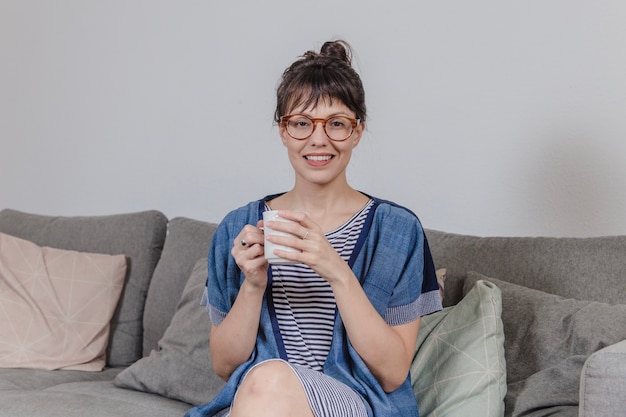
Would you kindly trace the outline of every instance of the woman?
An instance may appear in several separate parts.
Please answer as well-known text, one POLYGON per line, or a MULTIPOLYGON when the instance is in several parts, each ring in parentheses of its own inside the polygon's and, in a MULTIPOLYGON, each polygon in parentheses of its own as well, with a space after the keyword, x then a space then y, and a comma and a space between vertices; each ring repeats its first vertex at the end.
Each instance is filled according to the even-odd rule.
POLYGON ((373 416, 377 417, 418 416, 417 406, 408 377, 421 316, 439 310, 441 306, 433 263, 420 222, 412 212, 395 204, 366 195, 352 188, 347 182, 346 171, 352 152, 362 139, 366 117, 364 93, 360 78, 351 65, 351 50, 345 42, 326 42, 319 53, 309 51, 285 70, 277 92, 276 122, 295 174, 295 183, 290 191, 255 201, 228 214, 217 230, 209 253, 209 275, 203 300, 211 317, 210 349, 215 372, 228 383, 211 403, 191 409, 187 416, 373 416), (264 255, 263 226, 291 234, 287 236, 268 236, 269 241, 290 247, 296 251, 275 250, 276 255, 294 261, 297 265, 268 265, 264 255), (261 219, 264 210, 279 210, 281 216, 294 222, 272 221, 265 225, 261 219))

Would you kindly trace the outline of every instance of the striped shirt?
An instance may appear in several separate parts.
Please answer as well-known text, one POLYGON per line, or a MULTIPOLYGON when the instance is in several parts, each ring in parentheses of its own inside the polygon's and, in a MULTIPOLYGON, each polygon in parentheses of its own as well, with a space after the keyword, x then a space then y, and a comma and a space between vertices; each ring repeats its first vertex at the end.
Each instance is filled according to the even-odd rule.
MULTIPOLYGON (((329 283, 303 263, 294 265, 272 265, 272 294, 277 320, 289 362, 295 364, 308 367, 314 370, 321 371, 329 351, 332 339, 336 306, 334 295, 329 283)), ((368 214, 373 204, 372 199, 362 209, 336 230, 326 234, 327 239, 340 256, 347 262, 351 256, 368 214)))

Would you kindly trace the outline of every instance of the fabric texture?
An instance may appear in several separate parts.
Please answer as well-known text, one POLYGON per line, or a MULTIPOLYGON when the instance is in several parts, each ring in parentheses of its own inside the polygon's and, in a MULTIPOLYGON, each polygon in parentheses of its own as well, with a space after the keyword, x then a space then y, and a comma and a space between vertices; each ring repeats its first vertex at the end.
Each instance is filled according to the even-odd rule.
MULTIPOLYGON (((0 417, 15 417, 19 416, 38 417, 176 417, 182 416, 189 407, 188 404, 158 396, 136 391, 116 388, 111 381, 83 381, 63 384, 40 391, 21 390, 7 391, 0 393, 0 417)), ((95 376, 99 373, 88 373, 95 376)))
POLYGON ((106 354, 108 366, 128 366, 142 357, 143 315, 146 296, 152 274, 161 254, 166 235, 167 219, 163 213, 154 210, 134 213, 99 216, 74 216, 66 217, 31 214, 9 209, 5 209, 0 212, 0 231, 35 243, 40 246, 45 246, 68 250, 115 255, 120 254, 126 255, 128 268, 125 285, 111 323, 110 338, 106 354))
POLYGON ((117 305, 124 283, 126 272, 126 259, 124 255, 112 255, 85 253, 42 247, 23 239, 0 233, 0 318, 0 366, 15 368, 66 369, 70 370, 99 371, 104 368, 106 348, 109 340, 110 321, 117 305))
POLYGON ((143 319, 144 330, 143 345, 143 356, 148 356, 153 349, 157 349, 157 345, 163 336, 170 323, 175 312, 184 288, 198 259, 207 257, 211 240, 217 224, 204 222, 184 217, 178 217, 171 220, 168 224, 168 232, 160 259, 154 271, 147 294, 143 319))
POLYGON ((623 414, 626 409, 626 383, 624 379, 626 372, 626 340, 602 349, 592 354, 587 360, 582 371, 580 393, 580 417, 611 417, 623 414))
POLYGON ((447 272, 448 271, 444 268, 440 268, 436 270, 436 275, 439 288, 440 297, 443 302, 445 295, 445 283, 447 272))
POLYGON ((626 302, 624 249, 626 237, 622 236, 593 237, 589 238, 535 237, 482 237, 463 235, 431 230, 426 230, 432 254, 438 267, 446 268, 445 306, 453 305, 459 302, 463 295, 463 283, 469 271, 473 271, 519 285, 572 299, 596 301, 614 304, 626 302))
POLYGON ((578 416, 579 394, 579 385, 582 367, 589 356, 600 349, 626 339, 626 305, 619 304, 613 305, 603 303, 570 299, 513 284, 469 271, 465 286, 466 292, 476 280, 487 280, 495 284, 502 291, 502 319, 504 325, 508 388, 505 404, 507 416, 538 416, 551 415, 578 416))
POLYGON ((484 417, 501 417, 504 412, 504 399, 506 391, 506 371, 504 347, 504 332, 501 317, 501 292, 495 285, 485 281, 477 281, 474 287, 456 306, 450 307, 422 318, 413 362, 411 366, 411 383, 418 402, 420 415, 424 416, 449 417, 479 416, 484 417))
MULTIPOLYGON (((388 308, 412 303, 420 297, 427 306, 423 311, 434 311, 442 308, 434 266, 421 225, 416 215, 406 209, 386 201, 375 199, 375 205, 370 212, 362 233, 349 263, 375 309, 383 318, 388 308)), ((417 405, 408 377, 403 385, 392 393, 385 393, 358 354, 347 339, 341 316, 337 315, 332 344, 323 372, 347 385, 368 400, 370 414, 382 417, 402 415, 408 417, 417 416, 417 405)), ((209 301, 211 306, 226 313, 236 298, 243 276, 230 254, 234 238, 245 224, 255 224, 261 216, 266 201, 276 196, 271 196, 253 202, 230 213, 218 228, 209 253, 209 301)), ((264 304, 256 347, 250 359, 235 370, 225 387, 211 403, 192 409, 187 416, 211 416, 230 405, 236 389, 245 372, 256 363, 271 358, 285 358, 282 346, 266 303, 264 304)))
POLYGON ((207 261, 206 257, 197 262, 186 284, 172 320, 158 344, 158 348, 152 351, 149 356, 143 358, 117 375, 114 383, 118 386, 157 394, 196 405, 208 402, 220 391, 224 383, 213 371, 209 348, 210 320, 205 310, 199 306, 199 297, 205 286, 207 274, 207 261))

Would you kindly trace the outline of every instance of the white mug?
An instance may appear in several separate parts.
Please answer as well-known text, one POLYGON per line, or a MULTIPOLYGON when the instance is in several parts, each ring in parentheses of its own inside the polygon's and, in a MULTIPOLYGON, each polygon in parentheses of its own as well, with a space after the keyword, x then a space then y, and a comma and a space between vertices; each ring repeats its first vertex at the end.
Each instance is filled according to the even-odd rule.
POLYGON ((290 220, 280 217, 277 210, 271 210, 263 212, 264 230, 264 251, 265 257, 270 264, 294 264, 299 263, 294 261, 279 257, 273 253, 275 249, 279 249, 287 251, 296 252, 296 249, 273 243, 267 240, 267 235, 293 236, 291 234, 271 229, 267 226, 267 221, 274 221, 293 222, 290 220))

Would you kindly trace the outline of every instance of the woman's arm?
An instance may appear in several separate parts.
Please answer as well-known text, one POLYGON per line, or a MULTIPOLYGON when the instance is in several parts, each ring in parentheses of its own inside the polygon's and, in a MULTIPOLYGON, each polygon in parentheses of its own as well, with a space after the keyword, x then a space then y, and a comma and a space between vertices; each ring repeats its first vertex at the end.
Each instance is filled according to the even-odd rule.
POLYGON ((222 380, 227 380, 235 369, 242 363, 248 360, 254 349, 258 331, 263 298, 267 284, 267 263, 264 257, 263 248, 263 234, 259 228, 247 225, 235 239, 231 253, 240 268, 245 275, 245 279, 230 310, 224 319, 218 326, 212 325, 209 342, 212 361, 215 372, 222 380), (245 246, 241 244, 242 240, 246 242, 245 246))
POLYGON ((255 346, 259 324, 259 320, 264 290, 253 286, 244 281, 233 307, 219 326, 212 325, 209 340, 211 356, 214 370, 219 377, 226 381, 237 367, 248 359, 252 353, 255 346))
POLYGON ((384 391, 391 392, 401 386, 407 378, 413 357, 420 321, 419 319, 403 325, 389 326, 372 305, 356 277, 352 276, 331 283, 339 310, 351 343, 379 382, 384 391))

